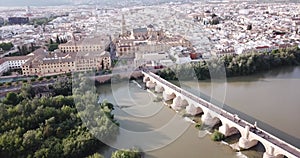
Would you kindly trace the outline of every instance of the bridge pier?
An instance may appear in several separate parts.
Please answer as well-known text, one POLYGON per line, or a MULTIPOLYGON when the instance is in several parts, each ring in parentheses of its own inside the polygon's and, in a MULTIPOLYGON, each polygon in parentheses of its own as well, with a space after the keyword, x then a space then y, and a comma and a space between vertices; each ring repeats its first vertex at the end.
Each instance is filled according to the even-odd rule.
POLYGON ((143 77, 143 82, 146 83, 148 81, 150 81, 150 78, 146 76, 143 77))
POLYGON ((181 110, 181 101, 182 103, 181 97, 177 96, 177 97, 173 99, 173 101, 172 106, 171 104, 172 109, 176 111, 181 110))
POLYGON ((225 124, 221 124, 223 125, 219 127, 219 132, 220 132, 226 136, 224 137, 226 137, 239 133, 239 131, 235 128, 230 128, 230 127, 227 123, 223 123, 225 124))
POLYGON ((173 99, 177 96, 173 93, 171 93, 171 94, 166 91, 163 91, 163 97, 164 101, 168 101, 173 99))
POLYGON ((207 111, 206 113, 204 110, 204 113, 201 118, 201 120, 203 123, 204 124, 208 126, 212 127, 218 123, 218 120, 213 117, 211 113, 207 111))
POLYGON ((151 88, 153 88, 157 85, 155 83, 151 81, 147 81, 146 83, 146 87, 151 88))
POLYGON ((267 146, 269 147, 265 146, 265 150, 266 150, 264 154, 263 153, 263 158, 282 158, 285 156, 283 155, 276 155, 274 154, 274 150, 275 150, 273 146, 267 146))
POLYGON ((201 108, 197 107, 196 108, 193 104, 189 104, 186 108, 186 113, 187 113, 194 116, 203 112, 201 108))
POLYGON ((155 88, 155 92, 160 93, 161 93, 165 90, 164 89, 162 86, 158 85, 156 85, 155 88))
POLYGON ((249 133, 250 127, 247 125, 245 128, 245 129, 244 133, 241 133, 242 136, 239 140, 238 144, 240 148, 244 149, 248 149, 256 145, 257 145, 258 141, 256 140, 249 140, 249 133))

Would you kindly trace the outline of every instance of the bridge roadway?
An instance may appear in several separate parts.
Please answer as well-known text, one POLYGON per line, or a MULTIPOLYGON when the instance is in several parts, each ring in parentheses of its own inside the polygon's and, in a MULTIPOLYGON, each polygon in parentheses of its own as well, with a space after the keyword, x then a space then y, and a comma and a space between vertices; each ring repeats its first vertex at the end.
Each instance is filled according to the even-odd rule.
POLYGON ((251 126, 250 131, 270 142, 279 147, 296 156, 300 158, 300 152, 295 149, 295 147, 293 147, 289 144, 284 141, 279 141, 279 139, 278 138, 259 128, 253 128, 253 125, 246 121, 241 119, 237 119, 234 114, 232 114, 222 109, 217 106, 210 103, 201 98, 194 95, 189 92, 186 91, 163 79, 157 75, 151 72, 142 72, 154 78, 158 81, 172 89, 178 92, 192 100, 202 105, 220 115, 236 123, 240 126, 244 128, 246 128, 246 126, 251 126))

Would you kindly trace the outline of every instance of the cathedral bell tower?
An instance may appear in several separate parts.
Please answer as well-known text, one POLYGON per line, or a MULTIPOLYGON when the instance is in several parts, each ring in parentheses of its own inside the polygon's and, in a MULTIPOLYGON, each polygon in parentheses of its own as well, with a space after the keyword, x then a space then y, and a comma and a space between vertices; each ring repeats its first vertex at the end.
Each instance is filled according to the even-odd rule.
POLYGON ((122 18, 121 29, 121 35, 125 35, 126 33, 126 26, 124 14, 122 14, 122 18))

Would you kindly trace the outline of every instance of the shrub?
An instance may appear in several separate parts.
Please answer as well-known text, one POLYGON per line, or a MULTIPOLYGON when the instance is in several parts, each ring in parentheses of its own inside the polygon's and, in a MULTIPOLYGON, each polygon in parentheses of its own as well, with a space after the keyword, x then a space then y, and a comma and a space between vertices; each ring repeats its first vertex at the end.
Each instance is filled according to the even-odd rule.
POLYGON ((202 124, 198 123, 195 125, 195 128, 200 129, 202 128, 202 124))
POLYGON ((225 139, 225 135, 216 130, 215 130, 211 136, 211 139, 214 141, 221 141, 225 139))
POLYGON ((13 84, 11 82, 7 82, 6 84, 7 86, 11 86, 13 84))
POLYGON ((88 158, 104 158, 104 156, 102 156, 102 155, 98 153, 94 153, 94 154, 87 157, 88 158))
POLYGON ((42 81, 44 78, 43 77, 39 77, 38 80, 38 81, 42 81))
POLYGON ((130 149, 132 150, 118 150, 113 153, 112 154, 111 158, 141 158, 141 154, 138 150, 134 149, 130 149))

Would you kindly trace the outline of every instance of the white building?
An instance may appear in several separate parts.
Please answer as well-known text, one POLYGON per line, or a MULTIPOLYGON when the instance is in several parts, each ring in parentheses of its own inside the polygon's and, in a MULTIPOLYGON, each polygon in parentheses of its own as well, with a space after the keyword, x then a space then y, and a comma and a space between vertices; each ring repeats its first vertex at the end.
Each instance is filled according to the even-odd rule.
POLYGON ((23 64, 27 61, 29 60, 30 56, 16 56, 14 57, 5 57, 0 60, 0 74, 1 74, 8 71, 8 70, 13 69, 21 69, 23 64))
POLYGON ((159 62, 161 60, 165 60, 169 59, 169 54, 165 52, 137 52, 136 54, 135 52, 134 66, 137 67, 142 66, 146 64, 151 63, 151 66, 155 66, 160 65, 159 62))
POLYGON ((190 52, 186 49, 188 48, 184 47, 179 46, 177 47, 172 47, 170 50, 170 56, 175 59, 175 63, 178 64, 182 64, 186 63, 191 62, 191 59, 189 54, 190 52))
POLYGON ((1 74, 9 70, 9 66, 8 61, 6 61, 2 59, 0 61, 0 74, 1 74))

